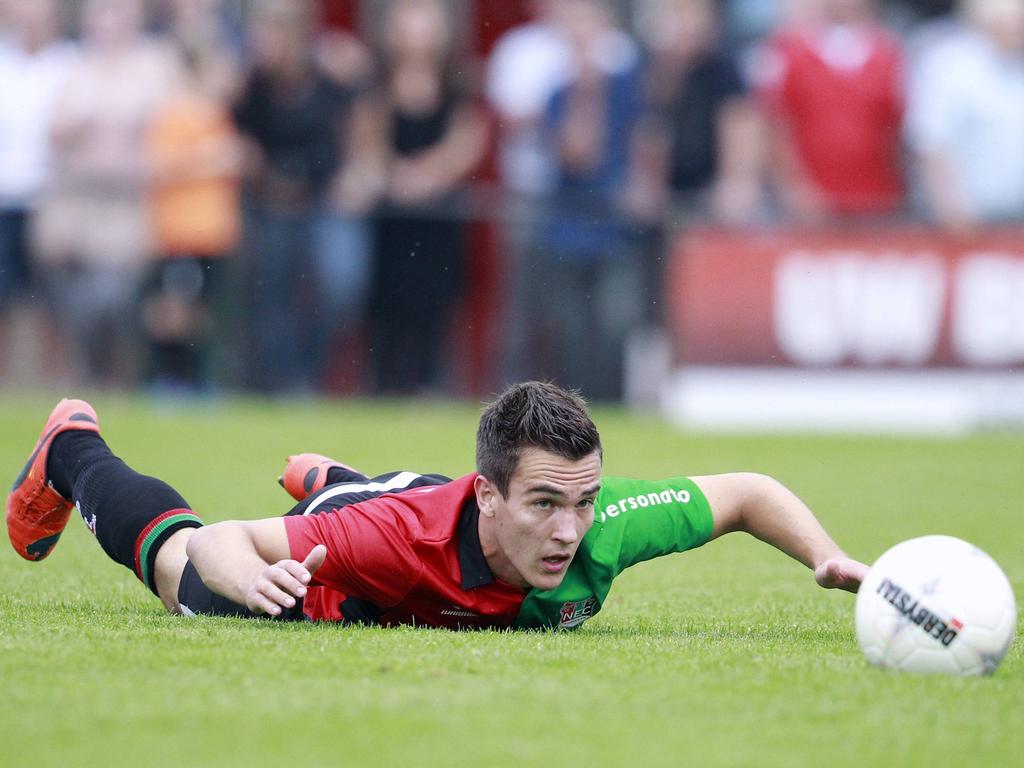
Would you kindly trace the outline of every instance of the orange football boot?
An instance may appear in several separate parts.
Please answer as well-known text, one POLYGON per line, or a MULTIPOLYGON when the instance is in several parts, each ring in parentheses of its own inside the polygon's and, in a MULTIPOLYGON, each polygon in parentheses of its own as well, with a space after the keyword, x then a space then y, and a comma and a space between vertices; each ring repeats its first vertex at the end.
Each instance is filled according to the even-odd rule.
POLYGON ((73 502, 60 495, 46 476, 46 464, 49 450, 56 436, 70 430, 99 431, 98 418, 93 408, 86 401, 63 398, 52 411, 34 448, 21 472, 16 479, 7 498, 6 517, 9 536, 13 547, 21 557, 33 561, 43 560, 56 544, 70 517, 73 502))
POLYGON ((301 501, 322 488, 327 484, 328 471, 334 466, 354 472, 359 472, 347 465, 325 456, 312 453, 304 453, 288 457, 283 475, 278 480, 279 484, 297 501, 301 501))

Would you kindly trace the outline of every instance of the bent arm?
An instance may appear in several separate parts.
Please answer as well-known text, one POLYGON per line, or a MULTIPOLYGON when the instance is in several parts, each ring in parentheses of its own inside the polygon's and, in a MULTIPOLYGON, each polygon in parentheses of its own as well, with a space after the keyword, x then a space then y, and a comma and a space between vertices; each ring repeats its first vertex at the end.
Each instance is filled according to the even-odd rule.
POLYGON ((712 539, 733 531, 744 531, 773 546, 815 571, 816 581, 822 586, 855 592, 869 569, 866 565, 848 557, 832 539, 808 507, 791 491, 772 477, 750 473, 734 473, 692 478, 705 495, 711 507, 713 519, 712 539))
POLYGON ((187 545, 187 554, 205 584, 213 591, 257 613, 279 614, 282 607, 293 607, 296 597, 302 597, 313 571, 322 564, 326 549, 321 546, 314 549, 302 564, 291 559, 286 529, 282 517, 253 521, 227 521, 210 525, 197 530, 187 545))

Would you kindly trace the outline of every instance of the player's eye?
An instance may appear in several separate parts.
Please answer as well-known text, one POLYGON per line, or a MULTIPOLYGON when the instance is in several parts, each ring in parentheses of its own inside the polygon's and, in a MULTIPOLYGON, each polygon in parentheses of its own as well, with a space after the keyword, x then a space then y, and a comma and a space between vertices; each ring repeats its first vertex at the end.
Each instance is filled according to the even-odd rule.
POLYGON ((545 499, 538 499, 534 501, 534 506, 539 509, 544 510, 550 510, 554 505, 553 501, 550 499, 543 498, 545 499))
POLYGON ((584 499, 579 502, 577 506, 578 508, 585 509, 593 506, 596 500, 588 498, 589 499, 584 499))

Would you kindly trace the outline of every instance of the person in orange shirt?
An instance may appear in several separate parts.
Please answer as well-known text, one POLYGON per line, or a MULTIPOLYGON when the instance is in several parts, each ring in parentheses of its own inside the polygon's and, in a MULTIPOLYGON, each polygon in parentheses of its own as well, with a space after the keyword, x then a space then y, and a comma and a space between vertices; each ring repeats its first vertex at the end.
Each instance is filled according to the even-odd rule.
POLYGON ((225 259, 237 246, 241 232, 239 190, 241 148, 231 117, 223 103, 224 82, 214 61, 201 52, 182 50, 185 73, 179 88, 152 122, 147 139, 152 181, 149 191, 152 233, 159 260, 149 280, 142 316, 151 354, 150 382, 155 387, 177 391, 199 390, 206 384, 213 306, 218 299, 225 259))

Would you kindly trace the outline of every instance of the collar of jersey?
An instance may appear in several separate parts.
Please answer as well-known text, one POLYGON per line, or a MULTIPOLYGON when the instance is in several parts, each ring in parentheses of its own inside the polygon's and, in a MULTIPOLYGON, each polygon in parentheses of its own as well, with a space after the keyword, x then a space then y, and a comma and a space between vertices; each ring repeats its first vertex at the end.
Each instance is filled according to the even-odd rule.
POLYGON ((494 576, 482 551, 478 530, 479 510, 475 498, 471 498, 463 505, 458 522, 458 552, 461 574, 461 587, 465 590, 478 588, 494 582, 494 576))

